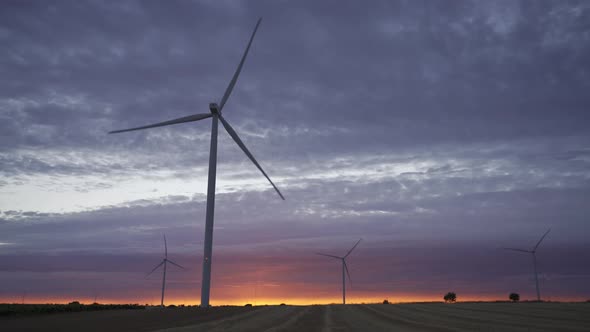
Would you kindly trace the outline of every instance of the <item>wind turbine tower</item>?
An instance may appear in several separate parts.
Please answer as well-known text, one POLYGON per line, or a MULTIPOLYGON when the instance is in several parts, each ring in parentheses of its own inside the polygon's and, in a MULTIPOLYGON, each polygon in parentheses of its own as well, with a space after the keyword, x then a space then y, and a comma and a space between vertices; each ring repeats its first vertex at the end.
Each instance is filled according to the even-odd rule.
POLYGON ((260 18, 257 22, 240 62, 224 94, 219 103, 209 103, 209 113, 204 113, 191 115, 171 120, 144 126, 127 129, 111 131, 109 134, 139 130, 201 120, 208 118, 212 118, 208 176, 205 234, 201 290, 201 307, 209 307, 211 276, 212 254, 212 248, 214 221, 215 193, 216 177, 217 153, 218 121, 220 121, 228 133, 247 156, 262 173, 270 183, 279 196, 284 200, 284 197, 259 164, 252 154, 247 148, 236 132, 222 115, 222 111, 236 83, 253 40, 262 19, 260 18))
POLYGON ((150 275, 161 266, 163 265, 163 277, 162 281, 161 300, 161 305, 163 308, 164 304, 165 288, 166 283, 167 265, 169 263, 178 267, 182 269, 186 269, 185 268, 178 264, 168 259, 167 252, 167 244, 165 235, 164 234, 164 239, 165 251, 163 260, 153 269, 146 275, 146 278, 150 275))
POLYGON ((355 249, 362 239, 359 239, 355 245, 343 256, 342 257, 338 256, 320 253, 315 253, 318 255, 329 257, 341 260, 342 264, 342 298, 343 304, 346 304, 346 287, 345 289, 346 280, 345 276, 348 275, 348 278, 350 282, 351 280, 347 266, 346 261, 346 259, 352 252, 355 249))
POLYGON ((551 230, 552 229, 548 229, 536 244, 533 248, 532 250, 528 250, 515 248, 503 248, 506 250, 521 252, 532 254, 534 271, 535 281, 536 285, 537 301, 541 302, 541 298, 539 286, 537 271, 536 252, 536 251, 540 244, 546 236, 551 230))

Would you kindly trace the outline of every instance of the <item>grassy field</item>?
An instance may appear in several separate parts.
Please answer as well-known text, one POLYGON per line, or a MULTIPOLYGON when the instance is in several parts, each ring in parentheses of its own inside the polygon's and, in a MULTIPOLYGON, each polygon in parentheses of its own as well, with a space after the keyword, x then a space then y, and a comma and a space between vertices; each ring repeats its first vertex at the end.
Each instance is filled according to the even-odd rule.
POLYGON ((590 331, 590 303, 457 303, 453 304, 427 303, 425 304, 400 304, 289 306, 237 307, 189 308, 130 310, 115 310, 48 314, 23 317, 5 317, 0 319, 0 330, 5 331, 143 331, 178 332, 201 331, 353 331, 590 331))

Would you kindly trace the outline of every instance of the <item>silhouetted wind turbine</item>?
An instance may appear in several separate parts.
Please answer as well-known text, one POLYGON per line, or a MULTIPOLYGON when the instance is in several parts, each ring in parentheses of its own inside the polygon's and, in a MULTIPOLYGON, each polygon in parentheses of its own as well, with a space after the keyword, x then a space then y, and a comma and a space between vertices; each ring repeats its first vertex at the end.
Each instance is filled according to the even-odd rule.
POLYGON ((164 126, 187 122, 197 121, 212 117, 212 122, 210 148, 208 179, 205 235, 201 291, 201 306, 205 307, 209 306, 211 276, 212 250, 212 246, 214 219, 215 193, 216 175, 217 153, 218 119, 228 133, 254 164, 262 173, 270 183, 280 197, 284 201, 284 197, 262 168, 231 126, 222 115, 222 111, 235 85, 255 35, 262 19, 260 18, 256 24, 253 32, 239 64, 219 104, 210 102, 209 107, 210 113, 196 114, 150 125, 121 130, 111 131, 109 134, 145 129, 164 126))
POLYGON ((164 302, 165 288, 166 281, 167 263, 169 263, 183 269, 185 269, 185 268, 178 264, 168 259, 167 252, 167 244, 165 234, 164 236, 165 254, 163 260, 152 270, 146 275, 146 278, 150 275, 161 266, 163 265, 163 277, 162 281, 161 302, 161 306, 164 306, 164 302))
POLYGON ((537 299, 539 301, 541 301, 540 291, 539 286, 537 273, 536 252, 536 251, 538 247, 542 241, 551 230, 552 229, 548 229, 533 248, 532 250, 528 250, 515 248, 504 248, 502 249, 520 252, 528 253, 532 254, 533 260, 534 272, 536 285, 537 299))
POLYGON ((345 297, 346 299, 345 282, 345 271, 348 276, 349 281, 351 281, 345 258, 346 259, 360 242, 363 239, 359 239, 355 245, 349 250, 345 256, 341 257, 333 255, 326 254, 320 253, 315 253, 318 255, 329 257, 337 259, 340 259, 342 263, 342 290, 343 304, 347 303, 346 302, 345 297))

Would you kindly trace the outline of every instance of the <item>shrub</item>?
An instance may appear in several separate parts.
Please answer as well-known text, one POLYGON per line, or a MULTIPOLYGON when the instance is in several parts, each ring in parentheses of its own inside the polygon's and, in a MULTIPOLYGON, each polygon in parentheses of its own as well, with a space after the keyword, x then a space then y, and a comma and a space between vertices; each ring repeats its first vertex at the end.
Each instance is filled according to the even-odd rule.
POLYGON ((389 302, 386 298, 383 302, 383 304, 389 304, 389 302))
POLYGON ((285 306, 286 304, 285 303, 281 303, 280 306, 285 306))
POLYGON ((248 303, 249 304, 245 304, 245 307, 252 307, 252 304, 248 303))
POLYGON ((509 299, 513 302, 517 302, 521 299, 520 298, 519 294, 515 293, 510 293, 509 295, 509 299))
POLYGON ((448 292, 443 298, 445 302, 450 303, 456 302, 456 294, 453 292, 448 292))

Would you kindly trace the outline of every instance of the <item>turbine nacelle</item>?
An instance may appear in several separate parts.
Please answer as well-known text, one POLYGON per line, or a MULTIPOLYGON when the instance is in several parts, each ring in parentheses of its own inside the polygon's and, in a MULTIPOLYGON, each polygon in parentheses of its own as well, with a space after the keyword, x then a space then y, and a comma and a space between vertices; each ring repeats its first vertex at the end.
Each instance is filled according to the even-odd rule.
POLYGON ((218 104, 216 103, 210 103, 209 106, 209 108, 212 114, 220 114, 220 108, 218 104))

